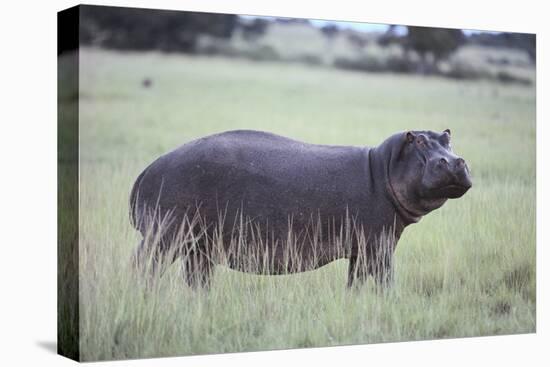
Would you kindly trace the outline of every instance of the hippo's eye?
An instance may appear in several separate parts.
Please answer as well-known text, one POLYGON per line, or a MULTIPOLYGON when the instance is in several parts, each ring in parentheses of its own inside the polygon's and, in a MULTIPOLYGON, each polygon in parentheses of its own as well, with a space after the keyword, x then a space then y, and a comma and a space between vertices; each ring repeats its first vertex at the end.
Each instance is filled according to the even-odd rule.
POLYGON ((423 148, 423 149, 427 148, 428 144, 428 140, 427 139, 424 135, 420 134, 417 138, 417 140, 416 141, 419 148, 423 148))
POLYGON ((442 158, 439 160, 440 164, 445 165, 447 164, 447 160, 444 158, 442 158))

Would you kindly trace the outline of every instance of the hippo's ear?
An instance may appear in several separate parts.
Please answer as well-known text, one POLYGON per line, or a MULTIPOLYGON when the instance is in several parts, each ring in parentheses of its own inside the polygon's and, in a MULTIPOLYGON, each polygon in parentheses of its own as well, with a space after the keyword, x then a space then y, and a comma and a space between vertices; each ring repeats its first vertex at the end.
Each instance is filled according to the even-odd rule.
POLYGON ((413 133, 415 132, 409 131, 403 134, 404 137, 401 143, 399 143, 397 147, 396 145, 397 151, 396 157, 399 162, 400 158, 401 160, 404 153, 405 149, 408 145, 409 144, 414 143, 416 139, 416 134, 413 133))
POLYGON ((449 129, 445 129, 447 130, 444 130, 442 136, 441 134, 441 138, 445 145, 446 144, 450 144, 451 136, 450 130, 449 129))

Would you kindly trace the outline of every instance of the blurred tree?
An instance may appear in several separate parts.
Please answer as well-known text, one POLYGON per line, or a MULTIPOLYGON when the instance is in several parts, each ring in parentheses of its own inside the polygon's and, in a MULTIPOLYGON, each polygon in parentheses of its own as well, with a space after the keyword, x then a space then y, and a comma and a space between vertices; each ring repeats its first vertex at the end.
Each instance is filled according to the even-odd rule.
POLYGON ((310 22, 309 19, 299 18, 290 18, 278 17, 280 18, 276 18, 275 21, 276 23, 285 24, 303 24, 307 25, 311 23, 310 22))
POLYGON ((536 35, 527 33, 518 33, 502 32, 498 33, 492 32, 477 32, 468 36, 468 42, 484 46, 501 47, 506 47, 524 50, 528 55, 532 63, 536 63, 536 35))
POLYGON ((322 27, 321 26, 321 31, 323 34, 325 36, 330 39, 332 39, 338 34, 339 30, 339 29, 336 25, 332 24, 329 24, 322 27))
POLYGON ((207 34, 218 37, 225 38, 230 37, 236 24, 236 15, 176 11, 115 7, 91 6, 85 5, 80 7, 80 43, 85 44, 90 44, 108 48, 140 50, 147 50, 156 49, 166 51, 172 51, 193 52, 199 34, 207 34))
POLYGON ((326 42, 325 51, 323 56, 325 64, 331 64, 334 60, 334 40, 336 36, 339 32, 339 28, 334 24, 327 24, 320 28, 321 33, 324 35, 326 42))
POLYGON ((402 45, 403 43, 403 37, 399 36, 396 31, 397 27, 396 25, 389 25, 388 29, 377 39, 377 42, 380 46, 385 47, 389 46, 391 44, 398 44, 402 45))
POLYGON ((365 36, 355 32, 353 33, 349 33, 348 36, 348 41, 355 47, 360 51, 361 51, 368 45, 369 41, 365 36))
POLYGON ((404 40, 405 48, 411 49, 417 52, 421 59, 420 68, 422 73, 431 73, 438 70, 438 62, 443 59, 447 58, 451 54, 459 47, 465 43, 465 37, 461 29, 456 29, 437 28, 425 27, 407 26, 407 34, 404 40), (431 55, 431 61, 427 58, 431 55))
POLYGON ((253 41, 257 40, 260 37, 265 34, 267 29, 269 25, 269 21, 265 19, 260 18, 256 18, 250 22, 245 22, 241 21, 239 24, 243 32, 243 36, 246 40, 253 41))
POLYGON ((517 47, 526 51, 532 63, 536 63, 536 34, 520 33, 504 33, 511 36, 515 38, 515 43, 517 47))

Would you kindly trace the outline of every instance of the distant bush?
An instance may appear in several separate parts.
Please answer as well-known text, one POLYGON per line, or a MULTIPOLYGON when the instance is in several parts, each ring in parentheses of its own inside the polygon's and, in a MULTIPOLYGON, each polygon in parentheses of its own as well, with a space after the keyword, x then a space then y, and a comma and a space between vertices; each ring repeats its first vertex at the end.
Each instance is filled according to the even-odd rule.
POLYGON ((348 70, 352 70, 372 72, 377 72, 386 71, 387 69, 383 63, 379 60, 371 57, 361 57, 353 59, 341 57, 336 57, 333 63, 334 67, 348 70))
POLYGON ((85 5, 80 7, 80 42, 84 45, 93 45, 108 48, 131 50, 153 50, 187 52, 194 52, 198 36, 202 34, 206 34, 221 38, 229 38, 234 30, 237 20, 236 15, 147 9, 116 7, 94 6, 85 5))
POLYGON ((480 80, 478 79, 494 80, 503 83, 529 85, 533 83, 530 79, 517 75, 509 71, 503 70, 492 71, 464 60, 452 60, 447 66, 446 70, 442 71, 441 74, 443 76, 461 80, 480 80))
POLYGON ((532 63, 536 63, 536 35, 527 33, 512 33, 508 32, 492 33, 483 33, 474 33, 468 37, 468 43, 486 46, 509 48, 513 48, 523 50, 528 54, 532 63))
POLYGON ((511 62, 508 58, 504 57, 494 57, 490 56, 486 58, 486 60, 488 63, 497 65, 502 66, 506 66, 511 64, 511 62))
MULTIPOLYGON (((479 80, 481 79, 497 81, 503 83, 515 83, 524 85, 528 85, 533 82, 529 79, 505 70, 494 70, 464 59, 452 59, 444 64, 442 68, 438 70, 436 75, 461 80, 479 80)), ((354 58, 339 57, 334 60, 333 66, 340 69, 370 72, 414 73, 418 70, 420 61, 408 57, 397 55, 391 55, 384 58, 379 58, 371 56, 365 56, 354 58)))
POLYGON ((403 73, 410 73, 415 72, 418 68, 418 63, 411 60, 407 58, 393 55, 389 57, 385 60, 387 70, 394 72, 403 73))
POLYGON ((526 85, 532 85, 532 80, 515 75, 514 75, 506 71, 498 71, 496 75, 496 79, 499 81, 503 83, 514 83, 526 85))
POLYGON ((216 55, 223 55, 231 57, 239 56, 238 55, 240 51, 233 46, 231 42, 207 36, 200 36, 197 41, 195 48, 195 52, 198 54, 213 56, 216 55))
POLYGON ((314 54, 306 54, 308 53, 304 54, 298 55, 290 59, 289 61, 292 61, 309 65, 321 65, 323 64, 323 60, 321 56, 314 54))
POLYGON ((443 71, 441 75, 455 79, 466 80, 471 80, 483 78, 490 78, 490 73, 481 71, 480 68, 475 66, 471 63, 464 60, 454 60, 449 63, 447 70, 443 71))
POLYGON ((334 66, 341 69, 354 70, 372 72, 384 72, 407 73, 414 72, 418 67, 418 63, 404 57, 395 55, 391 55, 385 58, 377 58, 370 56, 365 56, 352 59, 341 57, 335 59, 334 66))
POLYGON ((199 54, 213 56, 221 56, 241 58, 257 61, 273 61, 280 60, 281 58, 277 51, 272 46, 250 43, 238 47, 231 42, 230 41, 207 36, 203 36, 198 39, 196 49, 196 53, 199 54))
POLYGON ((280 56, 276 50, 272 47, 267 45, 259 45, 261 46, 248 48, 240 50, 241 56, 248 59, 256 61, 272 61, 281 60, 280 56))

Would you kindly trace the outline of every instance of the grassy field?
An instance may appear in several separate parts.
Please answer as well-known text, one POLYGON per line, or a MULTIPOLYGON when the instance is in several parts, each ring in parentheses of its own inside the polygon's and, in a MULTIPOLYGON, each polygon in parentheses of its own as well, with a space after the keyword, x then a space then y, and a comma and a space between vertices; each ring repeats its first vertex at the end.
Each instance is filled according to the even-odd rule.
POLYGON ((80 85, 80 343, 82 360, 96 360, 213 353, 535 332, 535 87, 501 85, 491 82, 458 82, 447 79, 349 72, 301 65, 147 53, 119 53, 87 49, 81 50, 80 85), (405 230, 395 253, 396 283, 389 293, 377 293, 371 284, 353 291, 345 289, 347 261, 341 259, 317 271, 288 276, 271 277, 248 275, 217 267, 210 293, 188 290, 180 276, 180 268, 175 264, 150 292, 146 292, 131 274, 130 258, 141 236, 130 225, 128 217, 128 196, 135 178, 156 157, 192 139, 216 132, 240 128, 264 130, 313 143, 357 145, 376 145, 396 131, 413 129, 452 130, 454 150, 468 161, 472 171, 475 186, 461 199, 452 201, 405 230), (142 87, 143 78, 151 78, 150 88, 142 87))

